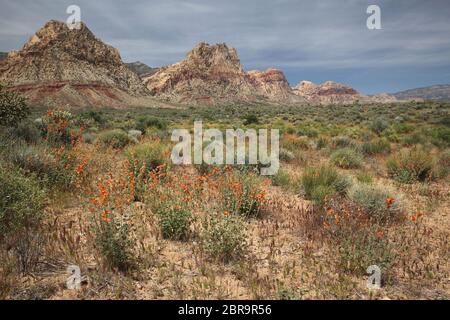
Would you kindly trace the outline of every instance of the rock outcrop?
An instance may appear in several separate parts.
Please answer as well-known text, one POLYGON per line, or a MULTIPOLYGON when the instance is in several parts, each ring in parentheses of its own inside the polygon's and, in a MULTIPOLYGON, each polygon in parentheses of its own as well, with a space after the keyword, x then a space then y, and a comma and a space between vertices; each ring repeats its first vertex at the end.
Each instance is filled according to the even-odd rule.
POLYGON ((119 52, 114 48, 97 39, 89 29, 83 23, 80 29, 70 30, 65 23, 51 20, 33 36, 20 51, 10 52, 7 58, 0 62, 0 81, 8 84, 10 90, 20 91, 28 97, 31 104, 46 105, 69 105, 73 107, 96 106, 120 106, 131 103, 135 99, 147 95, 148 91, 142 83, 141 79, 122 62, 119 52))
POLYGON ((336 104, 341 105, 357 103, 387 103, 396 101, 395 97, 387 94, 383 94, 372 96, 367 96, 360 93, 351 87, 349 86, 331 81, 327 81, 324 83, 319 85, 308 81, 303 81, 293 88, 293 93, 305 99, 309 104, 336 104))
POLYGON ((237 102, 275 102, 298 101, 302 100, 294 95, 283 73, 274 69, 270 69, 264 72, 254 71, 246 73, 234 48, 230 48, 225 44, 210 45, 206 43, 200 43, 188 53, 186 58, 181 62, 164 67, 151 76, 144 78, 144 83, 154 96, 176 102, 185 103, 210 104, 237 102))

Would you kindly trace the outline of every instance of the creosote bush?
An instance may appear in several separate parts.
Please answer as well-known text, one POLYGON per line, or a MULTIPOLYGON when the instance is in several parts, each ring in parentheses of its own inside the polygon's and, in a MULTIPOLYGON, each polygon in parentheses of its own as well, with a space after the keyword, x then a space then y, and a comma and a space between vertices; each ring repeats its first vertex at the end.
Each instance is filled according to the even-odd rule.
POLYGON ((383 138, 380 138, 363 143, 362 148, 362 152, 367 155, 386 154, 390 153, 391 149, 391 148, 390 144, 388 140, 383 138))
POLYGON ((1 164, 0 166, 0 239, 9 235, 13 235, 21 230, 33 228, 39 223, 44 214, 46 193, 39 184, 38 180, 33 176, 26 177, 22 172, 16 169, 7 167, 1 164))
POLYGON ((351 182, 346 177, 342 176, 332 167, 325 165, 323 165, 318 168, 308 168, 305 172, 301 179, 301 184, 305 193, 306 198, 313 201, 315 204, 322 205, 327 197, 329 197, 340 194, 341 195, 345 194, 351 182))
POLYGON ((431 178, 431 174, 434 167, 434 159, 430 154, 421 147, 416 146, 410 149, 404 149, 392 156, 386 161, 386 165, 389 176, 395 180, 402 183, 412 183, 416 181, 425 181, 431 178))
POLYGON ((0 126, 13 127, 19 123, 29 115, 30 111, 29 107, 27 106, 25 98, 20 94, 16 92, 7 91, 5 87, 0 83, 0 126))

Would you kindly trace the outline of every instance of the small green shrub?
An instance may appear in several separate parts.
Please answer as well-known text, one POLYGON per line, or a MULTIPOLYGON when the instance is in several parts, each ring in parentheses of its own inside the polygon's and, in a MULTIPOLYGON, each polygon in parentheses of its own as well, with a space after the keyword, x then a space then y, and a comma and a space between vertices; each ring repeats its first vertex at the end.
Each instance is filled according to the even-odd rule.
POLYGON ((390 124, 389 123, 386 119, 382 118, 377 118, 377 119, 373 121, 370 125, 370 129, 374 132, 379 135, 389 128, 390 124))
POLYGON ((279 155, 280 161, 289 162, 293 162, 291 161, 295 160, 295 156, 294 153, 286 149, 282 148, 279 151, 279 155))
POLYGON ((390 153, 391 149, 391 145, 387 139, 381 138, 382 139, 377 139, 367 142, 365 142, 362 146, 362 152, 366 155, 386 154, 390 153))
POLYGON ((344 195, 346 192, 351 182, 347 178, 340 175, 338 173, 333 167, 323 165, 318 168, 308 168, 305 172, 301 179, 301 184, 303 188, 305 195, 308 200, 312 200, 315 204, 322 205, 327 197, 330 197, 336 194, 344 195))
POLYGON ((22 172, 12 168, 8 168, 0 163, 0 238, 19 232, 20 230, 32 228, 42 219, 44 212, 46 193, 39 184, 38 180, 32 176, 26 177, 22 172))
POLYGON ((28 116, 30 112, 30 110, 26 103, 26 100, 20 93, 8 91, 4 86, 0 84, 0 126, 14 127, 28 116))
POLYGON ((416 181, 424 181, 431 178, 431 174, 434 167, 434 160, 432 156, 421 147, 416 146, 410 149, 404 149, 392 156, 386 161, 386 165, 389 176, 395 180, 402 183, 412 183, 416 181))
POLYGON ((274 186, 278 186, 287 189, 290 187, 292 179, 291 180, 291 175, 286 170, 280 169, 276 175, 272 176, 272 182, 274 186))
POLYGON ((94 231, 95 235, 95 241, 98 249, 104 260, 109 267, 121 271, 128 271, 133 265, 133 257, 132 248, 133 244, 129 237, 130 227, 126 220, 127 219, 121 219, 113 213, 109 213, 108 218, 99 218, 96 222, 94 231))
POLYGON ((52 152, 43 146, 35 145, 24 145, 20 144, 13 147, 8 154, 8 160, 23 170, 25 174, 31 175, 35 175, 41 179, 48 187, 56 187, 60 189, 68 190, 73 182, 74 176, 74 171, 69 170, 73 165, 68 151, 61 155, 59 159, 53 156, 52 152))
POLYGON ((114 129, 116 130, 111 130, 104 132, 100 135, 100 141, 101 141, 103 145, 111 147, 115 149, 119 149, 123 148, 129 144, 130 143, 130 139, 126 132, 122 131, 124 130, 114 129))
POLYGON ((165 150, 164 146, 160 142, 156 141, 147 143, 135 145, 127 149, 126 154, 129 164, 131 170, 136 178, 142 173, 145 177, 150 172, 165 164, 166 164, 165 153, 164 155, 165 150))
POLYGON ((88 144, 92 144, 95 140, 95 139, 94 135, 88 132, 82 135, 82 139, 84 143, 88 144))
POLYGON ((191 210, 182 203, 172 199, 170 199, 159 204, 154 211, 157 217, 160 230, 163 238, 178 241, 187 239, 189 235, 190 231, 190 226, 193 220, 193 215, 191 210))
POLYGON ((403 210, 402 208, 401 201, 398 196, 384 188, 383 189, 379 187, 361 183, 356 183, 349 188, 348 193, 349 199, 362 208, 369 217, 376 222, 381 223, 386 223, 398 220, 403 210))
POLYGON ((238 259, 242 253, 245 242, 245 224, 242 218, 238 216, 232 215, 225 216, 221 215, 212 215, 204 220, 201 237, 204 251, 213 258, 224 262, 228 262, 235 259, 238 259))
POLYGON ((356 149, 358 148, 358 144, 352 139, 346 136, 338 136, 331 139, 331 145, 333 149, 346 148, 351 148, 356 149))
POLYGON ((37 143, 41 138, 41 132, 39 128, 32 122, 28 121, 23 121, 18 124, 18 125, 14 127, 9 129, 9 134, 12 138, 16 140, 20 139, 28 143, 37 143))
POLYGON ((362 155, 357 152, 353 149, 347 148, 342 148, 344 149, 339 149, 334 152, 331 156, 331 162, 337 166, 346 169, 355 168, 360 168, 363 162, 363 158, 362 155))
POLYGON ((151 116, 144 116, 142 117, 141 117, 137 120, 136 129, 142 132, 146 132, 148 128, 155 128, 159 130, 164 130, 168 127, 166 121, 162 120, 162 119, 151 116))

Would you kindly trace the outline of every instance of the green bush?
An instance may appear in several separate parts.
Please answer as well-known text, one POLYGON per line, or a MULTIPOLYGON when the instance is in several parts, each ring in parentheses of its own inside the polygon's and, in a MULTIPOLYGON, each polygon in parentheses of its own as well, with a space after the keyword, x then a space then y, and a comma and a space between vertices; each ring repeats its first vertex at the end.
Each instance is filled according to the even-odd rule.
POLYGON ((276 175, 272 176, 272 182, 274 186, 278 186, 282 187, 286 189, 290 187, 291 183, 291 175, 286 171, 282 169, 280 169, 276 175))
POLYGON ((374 132, 379 135, 389 128, 390 124, 389 123, 386 119, 382 118, 377 118, 377 119, 373 121, 370 125, 370 129, 374 132))
POLYGON ((391 146, 388 140, 383 138, 379 139, 377 139, 367 142, 365 142, 362 146, 362 152, 367 155, 384 154, 389 154, 391 150, 391 146))
POLYGON ((35 175, 50 187, 56 187, 60 189, 68 190, 73 182, 74 176, 74 172, 69 169, 72 165, 66 150, 66 156, 62 155, 61 159, 57 160, 47 148, 37 145, 25 145, 19 144, 19 145, 12 147, 8 155, 8 160, 23 170, 27 174, 35 175))
POLYGON ((358 147, 357 143, 352 139, 346 136, 338 136, 331 139, 331 145, 333 149, 346 148, 350 148, 357 149, 358 147))
POLYGON ((398 196, 384 188, 361 183, 356 183, 349 188, 348 193, 349 199, 362 208, 369 217, 376 222, 381 223, 386 223, 398 220, 402 211, 401 199, 398 196))
POLYGON ((168 200, 159 204, 154 210, 158 220, 158 224, 163 238, 177 241, 181 240, 185 240, 189 236, 190 230, 190 226, 193 220, 193 216, 192 211, 188 208, 182 203, 178 201, 172 200, 168 200))
POLYGON ((431 174, 434 167, 434 160, 432 156, 421 147, 416 146, 410 149, 404 149, 392 156, 386 161, 386 165, 389 176, 395 180, 402 183, 412 183, 416 181, 424 181, 431 178, 431 174))
POLYGON ((27 106, 25 98, 20 94, 15 92, 7 91, 5 87, 0 84, 0 126, 14 127, 29 115, 30 111, 29 107, 27 106))
POLYGON ((123 148, 129 144, 130 143, 130 139, 127 133, 122 130, 118 129, 113 129, 115 130, 110 130, 102 133, 100 136, 100 141, 101 141, 103 145, 111 147, 115 149, 119 149, 123 148))
POLYGON ((44 212, 46 193, 40 186, 38 181, 33 176, 27 177, 22 174, 22 172, 5 166, 0 164, 0 238, 19 232, 20 230, 32 228, 42 219, 44 212))
POLYGON ((142 173, 146 175, 150 172, 163 165, 166 164, 165 153, 164 155, 165 150, 164 146, 159 142, 158 141, 135 145, 127 149, 126 154, 131 170, 136 178, 142 173))
POLYGON ((87 144, 92 144, 95 140, 95 139, 94 135, 88 132, 82 135, 83 142, 87 144))
POLYGON ((131 249, 133 245, 129 237, 130 227, 128 223, 122 219, 117 218, 114 213, 111 213, 107 219, 99 218, 95 225, 94 232, 96 245, 106 264, 111 268, 121 271, 128 271, 133 265, 133 253, 131 249))
POLYGON ((245 239, 245 223, 241 217, 233 215, 224 216, 220 215, 212 215, 205 219, 203 226, 201 237, 204 251, 213 258, 225 262, 239 258, 243 250, 245 239))
POLYGON ((346 169, 355 168, 360 168, 363 162, 363 158, 362 155, 357 152, 353 149, 347 148, 342 148, 344 149, 339 149, 334 152, 331 156, 331 162, 337 166, 346 169))
POLYGON ((305 195, 308 200, 312 200, 315 204, 322 205, 327 197, 330 197, 337 194, 344 195, 349 187, 350 182, 347 178, 340 175, 338 173, 333 167, 323 165, 318 168, 308 168, 305 172, 301 179, 301 184, 303 188, 305 195))
POLYGON ((155 117, 149 116, 142 116, 144 117, 140 117, 137 121, 136 128, 142 132, 146 132, 148 128, 155 128, 161 130, 165 130, 167 127, 167 123, 163 120, 155 117))
POLYGON ((13 139, 17 140, 19 139, 24 141, 28 143, 37 143, 41 138, 41 133, 40 129, 36 126, 34 122, 26 121, 22 121, 14 127, 8 129, 9 133, 9 134, 13 139))

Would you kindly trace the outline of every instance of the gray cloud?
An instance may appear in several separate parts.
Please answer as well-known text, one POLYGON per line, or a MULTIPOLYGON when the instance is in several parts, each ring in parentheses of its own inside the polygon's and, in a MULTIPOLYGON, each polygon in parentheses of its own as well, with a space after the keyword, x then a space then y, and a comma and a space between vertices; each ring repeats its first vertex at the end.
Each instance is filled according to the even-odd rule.
MULTIPOLYGON (((411 70, 405 73, 405 84, 412 77, 427 74, 427 81, 435 82, 450 81, 448 71, 450 67, 450 3, 446 0, 370 0, 322 0, 318 1, 286 0, 230 0, 226 1, 210 0, 139 0, 131 2, 107 0, 90 1, 86 0, 33 0, 0 0, 2 9, 0 13, 0 50, 6 51, 20 48, 27 39, 49 19, 66 20, 65 10, 69 4, 78 4, 82 10, 82 19, 98 37, 119 49, 125 61, 140 60, 152 66, 159 66, 179 61, 197 42, 206 41, 211 43, 224 42, 236 48, 246 69, 262 69, 273 66, 284 70, 292 84, 306 78, 320 81, 336 77, 348 82, 355 80, 355 73, 370 69, 377 76, 368 84, 349 83, 367 92, 379 90, 387 91, 393 87, 403 88, 402 78, 392 85, 393 79, 388 70, 411 70), (366 10, 369 4, 379 4, 382 10, 382 30, 369 31, 366 27, 366 10), (421 73, 413 74, 420 67, 421 73), (390 87, 382 85, 389 82, 390 87)), ((417 85, 423 84, 418 80, 417 85)))

